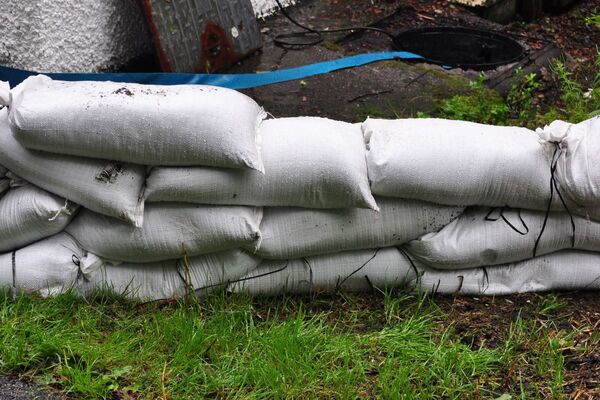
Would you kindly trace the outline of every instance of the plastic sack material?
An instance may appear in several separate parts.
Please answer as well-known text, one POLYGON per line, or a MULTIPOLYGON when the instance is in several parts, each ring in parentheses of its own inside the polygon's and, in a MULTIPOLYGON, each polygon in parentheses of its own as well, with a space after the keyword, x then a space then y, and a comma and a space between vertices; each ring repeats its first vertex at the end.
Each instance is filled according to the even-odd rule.
POLYGON ((410 200, 386 198, 376 198, 381 212, 361 209, 336 209, 324 210, 282 207, 265 207, 261 226, 262 242, 257 254, 265 259, 288 259, 335 252, 399 245, 427 233, 439 230, 461 214, 464 207, 438 205, 417 200, 410 200))
POLYGON ((79 266, 83 253, 73 238, 65 233, 61 233, 16 251, 0 255, 0 286, 18 291, 31 292, 39 292, 42 296, 54 295, 70 289, 74 288, 80 272, 79 266))
POLYGON ((234 90, 210 86, 192 85, 161 86, 126 83, 82 81, 77 82, 55 81, 41 74, 27 79, 11 90, 9 120, 16 138, 27 148, 57 153, 151 165, 204 165, 224 167, 247 167, 262 171, 263 167, 257 142, 257 125, 267 115, 252 99, 234 90))
POLYGON ((524 261, 485 268, 449 271, 444 271, 432 269, 422 270, 418 281, 420 290, 441 294, 486 295, 494 296, 520 293, 575 290, 600 290, 600 253, 572 250, 566 250, 524 261))
POLYGON ((146 172, 145 167, 115 163, 93 159, 59 155, 28 150, 14 139, 7 122, 7 112, 4 108, 0 113, 0 162, 12 172, 24 179, 43 189, 72 201, 94 211, 123 220, 138 226, 143 223, 143 189, 146 172))
POLYGON ((146 208, 144 225, 141 229, 105 216, 84 209, 66 229, 80 244, 85 250, 110 260, 137 263, 152 262, 206 254, 239 247, 245 247, 255 250, 260 242, 259 225, 263 210, 257 208, 234 206, 226 207, 186 205, 175 203, 167 203, 158 205, 150 205, 146 208))
POLYGON ((198 295, 205 295, 215 290, 224 289, 230 281, 238 279, 256 268, 261 260, 239 249, 188 258, 187 265, 184 260, 174 260, 143 264, 121 264, 115 265, 104 261, 92 254, 88 254, 82 261, 82 276, 77 286, 79 294, 86 295, 97 290, 108 290, 127 297, 142 300, 154 300, 178 298, 190 293, 198 295))
POLYGON ((265 175, 247 170, 231 170, 211 168, 154 168, 147 179, 146 197, 148 201, 172 201, 211 204, 223 204, 269 206, 296 206, 310 208, 335 208, 356 207, 378 209, 369 189, 364 143, 359 125, 319 118, 303 117, 267 120, 262 123, 260 129, 263 142, 263 159, 265 167, 265 175))
POLYGON ((438 119, 411 119, 389 120, 368 119, 362 126, 368 148, 367 157, 372 190, 375 195, 419 199, 441 204, 494 206, 506 206, 544 210, 550 197, 550 169, 552 152, 533 131, 524 128, 491 126, 469 122, 438 119))
POLYGON ((0 200, 0 252, 12 251, 44 238, 61 232, 69 223, 79 206, 31 185, 27 185, 9 190, 0 200))
POLYGON ((432 267, 440 269, 460 269, 508 263, 532 258, 535 249, 538 256, 569 248, 593 251, 600 251, 600 222, 593 221, 577 216, 573 216, 575 231, 573 232, 570 216, 566 213, 550 212, 542 233, 545 217, 545 212, 512 209, 505 210, 476 207, 468 210, 458 218, 437 232, 427 234, 406 244, 405 249, 415 258, 432 267), (538 236, 540 241, 536 247, 538 236))
POLYGON ((416 271, 412 269, 406 258, 395 248, 385 248, 378 250, 364 250, 344 252, 335 254, 323 255, 291 260, 271 260, 262 262, 258 268, 247 275, 238 282, 232 283, 229 287, 230 291, 255 295, 302 294, 317 292, 334 292, 338 290, 357 292, 371 290, 375 287, 382 288, 390 288, 402 286, 410 282, 416 278, 416 271))
POLYGON ((411 260, 397 248, 386 248, 378 250, 365 250, 318 256, 295 260, 265 261, 254 271, 229 286, 230 291, 256 295, 267 295, 321 293, 331 293, 338 290, 351 291, 379 291, 391 288, 404 288, 412 291, 443 294, 483 295, 505 295, 514 293, 537 292, 556 290, 587 290, 600 289, 600 254, 573 250, 563 251, 529 260, 485 268, 446 271, 433 269, 411 260))
POLYGON ((584 209, 593 214, 600 203, 600 172, 597 167, 600 163, 600 117, 596 117, 575 125, 561 121, 555 121, 544 128, 537 131, 541 138, 558 146, 556 177, 562 188, 566 188, 562 194, 568 201, 580 209, 584 209))

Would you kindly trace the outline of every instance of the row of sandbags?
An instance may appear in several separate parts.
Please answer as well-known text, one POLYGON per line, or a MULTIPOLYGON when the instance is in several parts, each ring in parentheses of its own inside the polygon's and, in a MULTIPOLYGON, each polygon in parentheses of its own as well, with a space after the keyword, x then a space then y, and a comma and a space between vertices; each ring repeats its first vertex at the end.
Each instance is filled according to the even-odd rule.
POLYGON ((266 114, 253 100, 233 90, 197 85, 160 86, 99 82, 58 82, 42 75, 30 78, 11 90, 0 89, 0 102, 9 106, 8 122, 13 134, 2 131, 0 162, 26 180, 71 200, 91 210, 142 226, 144 202, 180 202, 217 205, 292 206, 311 208, 379 208, 372 195, 416 199, 440 204, 494 206, 546 210, 549 200, 554 210, 568 210, 593 218, 597 217, 600 175, 593 167, 600 155, 599 118, 574 125, 558 121, 536 133, 524 128, 491 126, 467 122, 436 119, 369 120, 361 124, 351 124, 319 118, 292 118, 263 120, 266 114))
MULTIPOLYGON (((354 288, 330 283, 330 279, 352 283, 364 267, 355 254, 395 249, 406 261, 376 268, 364 281, 376 282, 376 287, 396 286, 407 280, 397 275, 409 263, 419 283, 429 282, 421 276, 442 276, 444 281, 482 273, 477 268, 468 273, 462 270, 500 264, 494 271, 519 270, 525 267, 502 265, 569 248, 598 251, 598 229, 594 220, 597 177, 588 164, 593 162, 599 119, 575 125, 558 122, 536 133, 525 129, 441 120, 370 120, 358 125, 318 118, 264 119, 264 111, 249 98, 225 89, 197 86, 169 87, 87 82, 60 82, 38 75, 12 90, 0 90, 0 102, 10 106, 0 112, 0 165, 0 185, 12 186, 0 200, 0 209, 10 210, 0 218, 0 252, 11 252, 12 284, 17 276, 15 256, 45 242, 41 239, 54 234, 75 242, 85 259, 73 253, 71 263, 77 267, 77 288, 108 286, 131 288, 127 281, 138 281, 145 298, 180 294, 182 289, 216 287, 232 281, 230 289, 261 293, 276 292, 305 280, 295 265, 311 264, 309 284, 317 289, 354 288), (181 273, 181 261, 234 252, 254 260, 225 268, 222 262, 202 281, 181 273), (167 276, 180 278, 158 291, 161 279, 168 283, 167 276), (323 270, 330 263, 342 263, 349 268, 323 270), (286 265, 285 269, 269 269, 269 265, 286 265), (476 205, 461 215, 465 205, 476 205)), ((506 290, 521 291, 520 276, 512 276, 506 290)), ((547 257, 534 259, 536 265, 559 269, 559 262, 542 263, 547 257)), ((563 287, 550 280, 536 290, 563 287)))
POLYGON ((0 256, 0 281, 3 286, 19 291, 39 292, 43 295, 54 295, 70 289, 84 296, 99 290, 110 290, 134 299, 155 300, 177 298, 188 294, 203 295, 213 290, 226 289, 233 292, 258 295, 331 293, 337 291, 383 291, 394 288, 404 288, 416 291, 445 294, 493 295, 554 290, 600 290, 600 253, 573 250, 567 250, 523 261, 486 268, 482 267, 456 270, 437 270, 414 260, 401 248, 393 247, 343 252, 290 260, 261 260, 239 249, 183 259, 143 264, 125 263, 114 265, 82 250, 74 239, 66 233, 61 233, 11 253, 0 256))
MULTIPOLYGON (((264 215, 248 214, 245 222, 233 226, 255 225, 245 233, 236 233, 234 228, 223 236, 224 228, 234 219, 237 209, 256 211, 260 209, 231 206, 193 206, 188 209, 182 205, 171 204, 157 208, 149 207, 145 226, 141 229, 83 209, 71 223, 78 210, 76 205, 31 185, 22 185, 10 189, 0 200, 0 253, 9 252, 21 254, 17 250, 31 243, 65 230, 77 239, 77 248, 83 247, 88 258, 100 256, 114 262, 102 262, 114 273, 122 270, 123 265, 130 265, 130 271, 139 271, 139 285, 147 295, 158 287, 154 282, 146 286, 145 279, 158 279, 156 265, 176 265, 172 260, 185 255, 192 258, 228 252, 241 253, 238 242, 231 242, 228 249, 219 248, 230 238, 242 238, 247 235, 246 255, 256 260, 252 267, 257 267, 260 258, 267 264, 285 264, 286 260, 338 260, 355 253, 370 252, 374 249, 398 246, 404 251, 405 262, 411 262, 423 269, 449 270, 446 278, 465 273, 459 270, 511 263, 530 258, 538 240, 537 255, 543 255, 570 248, 600 252, 600 223, 576 216, 572 219, 578 231, 573 232, 569 214, 553 212, 546 217, 543 212, 511 209, 467 208, 436 205, 419 201, 381 198, 381 211, 354 209, 332 210, 317 210, 281 207, 264 208, 264 215), (251 237, 262 232, 262 240, 251 237), (222 210, 227 210, 231 213, 224 218, 222 210)), ((236 268, 234 263, 226 275, 222 269, 217 276, 226 277, 225 281, 237 280, 253 268, 236 268)), ((356 258, 345 270, 332 269, 339 279, 363 264, 356 258)), ((116 289, 124 286, 120 274, 95 283, 111 282, 116 289)), ((579 273, 572 265, 562 266, 556 263, 555 268, 566 268, 566 275, 579 273)), ((374 279, 380 287, 388 278, 389 274, 374 279)), ((200 286, 216 285, 219 279, 212 279, 200 286)), ((79 261, 83 250, 72 253, 79 261)), ((522 276, 514 275, 513 285, 519 282, 522 276)), ((45 263, 46 255, 37 254, 45 263)), ((542 265, 546 258, 536 258, 542 265)), ((10 285, 11 279, 0 282, 10 285)), ((21 261, 19 270, 26 267, 21 261)), ((392 278, 388 284, 396 286, 392 278)))

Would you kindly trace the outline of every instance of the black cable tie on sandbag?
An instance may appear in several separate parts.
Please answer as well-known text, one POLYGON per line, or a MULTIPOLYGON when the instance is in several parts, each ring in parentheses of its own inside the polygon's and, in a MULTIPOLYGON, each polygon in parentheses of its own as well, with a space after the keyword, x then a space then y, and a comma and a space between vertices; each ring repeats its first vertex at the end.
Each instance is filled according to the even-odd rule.
POLYGON ((455 296, 459 295, 463 285, 464 281, 464 276, 462 275, 458 275, 458 277, 460 280, 460 282, 458 288, 454 291, 453 296, 455 296))
POLYGON ((15 300, 17 295, 16 278, 16 251, 12 251, 12 282, 11 293, 13 300, 15 300))
POLYGON ((309 283, 312 293, 314 286, 314 276, 312 266, 306 257, 301 258, 301 259, 306 265, 309 269, 309 283))
POLYGON ((481 268, 484 274, 484 282, 482 288, 481 286, 482 292, 481 291, 482 295, 489 287, 490 283, 489 279, 489 275, 486 267, 485 266, 481 268), (487 288, 486 286, 487 283, 487 288))
POLYGON ((184 285, 188 285, 187 284, 185 277, 182 274, 180 269, 181 261, 183 260, 179 259, 175 261, 175 270, 177 274, 181 280, 184 285))
POLYGON ((408 253, 407 252, 406 250, 401 247, 397 247, 397 248, 402 255, 407 259, 411 267, 414 271, 417 279, 419 279, 420 275, 418 269, 408 253))
POLYGON ((289 260, 286 260, 286 264, 281 268, 261 274, 253 276, 241 278, 239 279, 211 285, 206 286, 194 289, 194 293, 199 291, 221 286, 233 284, 254 279, 256 279, 278 273, 284 271, 289 265, 289 260))
POLYGON ((340 288, 343 284, 345 282, 351 277, 357 273, 365 267, 370 262, 376 257, 381 248, 377 248, 376 250, 375 248, 374 254, 364 263, 358 268, 339 282, 336 286, 336 290, 340 288))
POLYGON ((77 279, 81 278, 83 276, 83 272, 81 269, 81 262, 80 258, 76 254, 72 254, 72 261, 74 265, 78 267, 77 275, 77 279))
POLYGON ((550 196, 547 208, 546 207, 545 215, 541 230, 535 242, 533 253, 533 258, 536 257, 538 247, 542 236, 545 230, 551 209, 554 196, 554 191, 555 189, 566 212, 569 216, 572 228, 571 247, 575 248, 575 224, 572 213, 570 211, 560 191, 559 186, 556 181, 555 175, 559 160, 563 153, 562 149, 560 149, 559 142, 550 142, 555 145, 555 149, 552 158, 550 169, 551 174, 550 181, 550 196))
POLYGON ((516 209, 518 217, 523 226, 526 231, 521 231, 514 226, 504 215, 504 211, 512 209, 511 207, 507 206, 499 207, 500 213, 498 218, 491 218, 491 214, 498 209, 498 207, 492 208, 490 210, 484 219, 485 221, 496 222, 501 218, 506 224, 516 232, 521 235, 527 235, 529 232, 529 228, 522 217, 521 213, 521 209, 516 209))

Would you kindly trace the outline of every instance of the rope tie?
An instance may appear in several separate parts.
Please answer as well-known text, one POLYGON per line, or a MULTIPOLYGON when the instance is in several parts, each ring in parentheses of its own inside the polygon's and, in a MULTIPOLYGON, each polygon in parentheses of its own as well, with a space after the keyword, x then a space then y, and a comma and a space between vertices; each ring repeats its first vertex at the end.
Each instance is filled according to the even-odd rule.
POLYGON ((545 230, 554 198, 554 192, 556 192, 564 209, 569 216, 572 230, 571 241, 571 247, 575 248, 575 232, 576 228, 573 216, 564 199, 557 183, 555 175, 559 160, 563 153, 562 148, 561 150, 558 142, 550 142, 555 145, 555 148, 552 158, 550 170, 551 174, 550 181, 550 195, 547 208, 546 208, 544 220, 539 234, 536 239, 533 251, 533 258, 536 257, 538 247, 542 236, 545 230))

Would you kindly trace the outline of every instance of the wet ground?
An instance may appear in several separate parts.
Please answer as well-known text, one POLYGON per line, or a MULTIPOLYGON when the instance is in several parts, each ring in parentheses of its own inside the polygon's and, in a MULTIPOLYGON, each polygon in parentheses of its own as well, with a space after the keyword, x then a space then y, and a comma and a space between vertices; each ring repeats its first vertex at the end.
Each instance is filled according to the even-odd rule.
MULTIPOLYGON (((369 1, 349 0, 304 0, 301 4, 288 9, 291 16, 303 24, 316 29, 332 29, 351 26, 368 26, 380 28, 395 33, 414 27, 439 26, 461 26, 485 29, 506 34, 524 46, 527 56, 520 62, 486 72, 488 86, 505 95, 513 83, 515 67, 521 67, 525 73, 535 72, 542 76, 551 59, 564 55, 570 64, 591 60, 595 54, 595 44, 600 43, 600 32, 584 23, 584 17, 599 7, 595 0, 581 0, 567 13, 553 15, 547 14, 531 22, 516 21, 508 25, 501 25, 479 17, 474 11, 452 4, 446 0, 373 0, 369 1)), ((296 81, 277 84, 245 91, 276 117, 307 115, 328 117, 355 122, 364 119, 364 115, 377 115, 383 117, 408 117, 420 112, 428 112, 434 108, 437 100, 464 92, 468 87, 468 82, 478 76, 478 71, 454 69, 447 70, 431 64, 388 61, 296 81)), ((282 15, 276 15, 260 23, 264 46, 262 50, 227 72, 260 72, 293 67, 360 53, 391 50, 391 40, 387 35, 376 32, 339 33, 325 35, 325 42, 317 46, 302 48, 298 50, 282 49, 274 44, 273 39, 277 34, 299 30, 282 15)))
POLYGON ((64 400, 67 398, 50 392, 41 390, 33 384, 26 380, 15 376, 0 376, 0 399, 5 400, 64 400))

